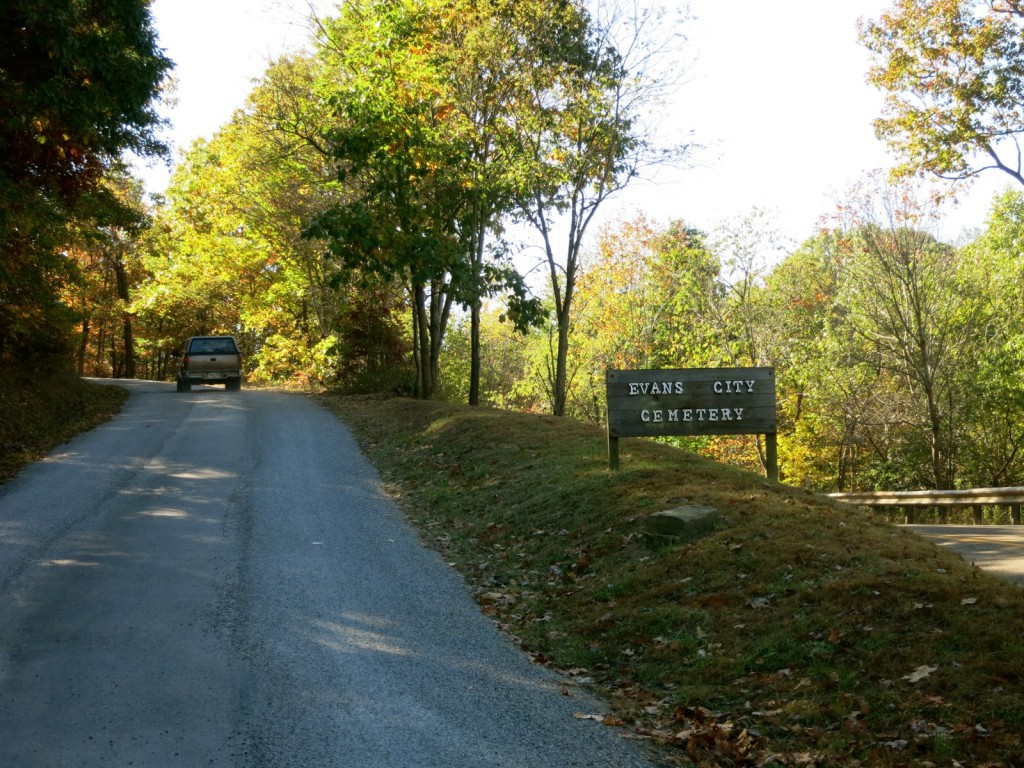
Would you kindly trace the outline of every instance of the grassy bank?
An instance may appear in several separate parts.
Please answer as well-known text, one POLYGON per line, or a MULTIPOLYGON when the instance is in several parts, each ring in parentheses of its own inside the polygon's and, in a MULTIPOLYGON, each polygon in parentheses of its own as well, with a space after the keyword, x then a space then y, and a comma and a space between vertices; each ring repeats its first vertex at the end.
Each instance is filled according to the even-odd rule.
POLYGON ((127 391, 120 387, 91 384, 83 381, 62 366, 40 364, 33 366, 20 366, 14 369, 0 367, 0 483, 8 480, 27 464, 79 433, 105 421, 120 410, 128 395, 127 391))
POLYGON ((533 657, 605 692, 615 710, 605 723, 654 742, 670 763, 709 765, 1011 766, 1019 764, 1024 718, 1024 592, 918 537, 800 491, 770 486, 761 478, 647 441, 624 441, 622 471, 608 472, 603 433, 564 419, 397 399, 324 397, 323 401, 349 425, 424 539, 464 574, 484 612, 494 617, 533 657), (652 549, 641 533, 643 516, 687 502, 713 506, 722 516, 717 529, 695 541, 652 549))

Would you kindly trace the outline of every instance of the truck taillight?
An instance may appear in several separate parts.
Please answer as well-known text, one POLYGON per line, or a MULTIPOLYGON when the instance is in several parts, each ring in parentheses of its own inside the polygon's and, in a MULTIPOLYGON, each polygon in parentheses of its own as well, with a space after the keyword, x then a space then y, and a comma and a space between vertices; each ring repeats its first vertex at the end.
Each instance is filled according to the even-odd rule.
POLYGON ((188 355, 187 355, 183 357, 182 364, 183 367, 187 367, 189 363, 189 359, 190 359, 188 355))

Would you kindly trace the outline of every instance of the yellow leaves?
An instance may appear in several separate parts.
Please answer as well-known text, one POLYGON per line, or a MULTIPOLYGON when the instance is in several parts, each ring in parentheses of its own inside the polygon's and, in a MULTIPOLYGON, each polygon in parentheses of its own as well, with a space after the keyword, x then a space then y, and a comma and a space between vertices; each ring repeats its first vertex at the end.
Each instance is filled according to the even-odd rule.
POLYGON ((1006 83, 1019 84, 1024 65, 1019 44, 1020 18, 1016 13, 1009 15, 991 3, 989 11, 978 11, 963 0, 945 0, 927 3, 901 2, 892 13, 883 14, 879 20, 860 24, 861 43, 873 53, 875 61, 869 72, 869 80, 887 95, 886 115, 876 123, 877 133, 905 158, 904 168, 911 172, 923 169, 946 175, 967 173, 969 157, 974 150, 992 151, 988 143, 992 137, 1019 133, 1024 129, 1018 116, 1019 86, 1005 88, 1006 83))
POLYGON ((442 104, 438 109, 435 110, 434 116, 437 121, 445 121, 455 110, 455 106, 450 103, 442 104))
POLYGON ((560 164, 565 161, 567 156, 565 152, 561 148, 557 147, 549 153, 548 158, 550 161, 556 164, 560 164))

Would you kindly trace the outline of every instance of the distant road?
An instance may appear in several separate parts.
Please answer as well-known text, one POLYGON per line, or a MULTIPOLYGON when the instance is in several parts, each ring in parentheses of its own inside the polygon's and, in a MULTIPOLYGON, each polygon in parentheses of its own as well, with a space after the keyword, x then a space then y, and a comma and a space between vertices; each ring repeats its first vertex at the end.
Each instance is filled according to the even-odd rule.
POLYGON ((1024 526, 931 525, 905 525, 904 527, 931 539, 941 546, 949 547, 969 561, 986 570, 1024 584, 1024 526))
POLYGON ((600 704, 544 668, 533 666, 477 609, 460 577, 421 544, 398 510, 378 491, 378 479, 342 424, 308 398, 278 393, 201 388, 178 394, 170 384, 123 382, 133 392, 122 414, 31 467, 0 490, 0 766, 14 768, 285 768, 636 767, 651 765, 614 729, 573 714, 601 712, 600 704))

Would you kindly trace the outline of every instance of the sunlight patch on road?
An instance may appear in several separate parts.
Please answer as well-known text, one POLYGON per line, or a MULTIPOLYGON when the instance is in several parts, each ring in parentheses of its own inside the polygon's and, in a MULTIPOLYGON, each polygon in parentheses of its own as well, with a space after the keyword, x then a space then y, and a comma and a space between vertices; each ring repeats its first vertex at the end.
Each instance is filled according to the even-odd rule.
POLYGON ((49 567, 49 566, 70 567, 95 567, 101 564, 98 562, 85 561, 74 559, 57 559, 47 561, 42 565, 49 567))
POLYGON ((189 480, 204 480, 229 479, 237 477, 236 473, 210 469, 197 469, 184 472, 178 472, 170 473, 170 477, 189 480))
POLYGON ((177 509, 155 509, 153 510, 146 510, 138 512, 138 516, 159 517, 176 518, 180 519, 187 518, 190 516, 187 512, 177 509))
POLYGON ((392 655, 405 656, 411 655, 411 651, 396 644, 393 639, 383 634, 327 621, 314 621, 314 625, 325 631, 326 635, 313 638, 314 642, 330 649, 345 653, 352 653, 360 651, 370 651, 392 655))

